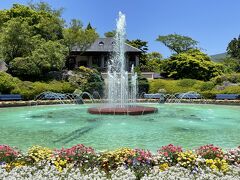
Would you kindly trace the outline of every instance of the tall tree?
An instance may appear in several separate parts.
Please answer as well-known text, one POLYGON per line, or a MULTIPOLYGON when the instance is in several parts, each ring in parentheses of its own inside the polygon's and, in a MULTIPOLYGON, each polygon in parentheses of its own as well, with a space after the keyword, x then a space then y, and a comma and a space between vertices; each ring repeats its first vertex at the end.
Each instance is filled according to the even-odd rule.
POLYGON ((8 63, 12 60, 17 57, 20 57, 28 55, 34 47, 34 39, 37 37, 33 38, 32 39, 31 32, 31 28, 27 23, 23 21, 19 18, 14 18, 5 23, 0 32, 0 55, 5 62, 8 63))
POLYGON ((116 31, 114 29, 113 31, 109 31, 104 33, 104 36, 107 37, 114 37, 116 33, 116 31))
POLYGON ((86 29, 91 30, 89 29, 93 29, 90 23, 91 22, 89 22, 86 28, 86 29))
POLYGON ((44 2, 44 7, 31 7, 18 4, 14 4, 13 7, 8 10, 1 10, 0 13, 0 28, 6 23, 10 20, 14 19, 15 18, 21 18, 22 22, 27 22, 30 27, 31 25, 33 32, 32 30, 33 35, 41 35, 41 37, 47 40, 58 40, 63 38, 62 31, 64 26, 64 22, 62 18, 61 19, 59 10, 55 10, 53 9, 45 3, 44 2))
POLYGON ((75 47, 76 47, 82 52, 83 52, 91 46, 94 41, 98 38, 98 36, 97 32, 93 29, 84 29, 81 22, 79 20, 73 19, 71 22, 69 27, 65 29, 64 30, 64 41, 65 45, 69 48, 69 54, 71 50, 75 47))
POLYGON ((158 36, 158 38, 156 40, 162 43, 172 51, 176 52, 177 54, 188 51, 188 50, 193 49, 197 49, 198 42, 192 39, 191 37, 179 35, 177 34, 168 34, 170 35, 162 36, 158 36))
POLYGON ((235 58, 240 59, 240 34, 238 38, 236 38, 232 39, 229 43, 227 49, 227 53, 233 58, 235 58))

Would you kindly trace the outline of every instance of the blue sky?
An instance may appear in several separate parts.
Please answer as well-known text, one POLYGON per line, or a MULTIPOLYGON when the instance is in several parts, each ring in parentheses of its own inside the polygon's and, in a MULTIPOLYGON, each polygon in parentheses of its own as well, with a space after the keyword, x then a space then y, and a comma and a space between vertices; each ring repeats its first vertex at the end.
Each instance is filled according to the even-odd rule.
MULTIPOLYGON (((168 49, 155 40, 160 35, 166 35, 172 33, 176 33, 189 36, 198 41, 206 53, 210 55, 225 52, 228 43, 232 38, 237 37, 240 33, 240 22, 239 24, 240 15, 239 10, 240 4, 240 0, 146 0, 75 0, 44 0, 56 8, 64 7, 63 18, 68 21, 73 18, 79 18, 86 26, 89 21, 95 27, 102 37, 105 32, 115 29, 115 23, 119 10, 126 14, 127 22, 127 35, 128 39, 134 39, 138 38, 149 42, 149 51, 157 51, 161 53, 166 57, 170 55, 171 53, 168 49)), ((27 4, 28 0, 1 0, 0 5, 0 9, 10 8, 13 3, 27 4)))

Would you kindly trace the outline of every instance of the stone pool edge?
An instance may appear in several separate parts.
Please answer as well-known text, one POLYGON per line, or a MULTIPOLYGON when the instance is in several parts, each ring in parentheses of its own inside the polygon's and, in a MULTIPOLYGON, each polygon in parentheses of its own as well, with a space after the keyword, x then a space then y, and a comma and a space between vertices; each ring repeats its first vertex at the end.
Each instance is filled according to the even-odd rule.
MULTIPOLYGON (((59 100, 41 100, 35 101, 31 100, 33 101, 0 101, 0 108, 9 107, 18 107, 25 106, 44 105, 51 105, 63 103, 68 104, 72 104, 72 102, 68 100, 64 100, 60 102, 59 100)), ((220 100, 208 99, 203 103, 200 101, 202 100, 186 100, 182 99, 181 102, 182 103, 186 103, 201 104, 207 104, 226 105, 240 105, 240 100, 220 100)), ((136 101, 140 103, 149 102, 153 103, 157 103, 160 101, 157 99, 139 99, 136 101)), ((84 100, 84 103, 92 103, 92 101, 90 100, 84 100)), ((99 100, 98 100, 93 103, 100 103, 103 101, 99 100)))

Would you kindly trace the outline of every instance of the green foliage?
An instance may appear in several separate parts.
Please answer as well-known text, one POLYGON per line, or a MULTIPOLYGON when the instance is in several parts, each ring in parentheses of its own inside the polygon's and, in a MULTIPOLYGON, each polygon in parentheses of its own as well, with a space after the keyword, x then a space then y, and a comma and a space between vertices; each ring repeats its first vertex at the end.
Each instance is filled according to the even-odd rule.
POLYGON ((93 29, 90 22, 89 22, 86 28, 86 29, 91 30, 89 29, 93 29))
POLYGON ((149 83, 147 79, 140 75, 138 77, 138 92, 141 96, 142 93, 148 93, 149 89, 149 83))
POLYGON ((227 57, 225 58, 220 61, 223 65, 224 69, 224 72, 227 73, 240 72, 240 59, 233 58, 229 57, 227 57))
POLYGON ((196 80, 192 79, 183 79, 177 82, 178 87, 179 86, 184 87, 190 87, 195 85, 196 84, 196 80))
POLYGON ((139 39, 135 39, 137 40, 133 40, 129 41, 131 40, 126 40, 126 43, 136 48, 137 48, 142 51, 143 54, 146 54, 148 50, 148 44, 147 46, 148 42, 147 41, 143 41, 139 39))
POLYGON ((65 29, 64 30, 63 35, 64 33, 64 42, 67 47, 68 47, 69 51, 69 53, 72 49, 72 48, 77 46, 79 49, 79 50, 83 52, 91 46, 94 41, 98 38, 98 35, 95 29, 88 28, 84 29, 81 22, 79 20, 73 19, 70 24, 70 27, 65 29))
POLYGON ((162 36, 158 36, 158 38, 156 40, 162 43, 171 50, 179 54, 180 53, 185 52, 191 49, 196 49, 198 42, 192 39, 191 37, 179 35, 177 34, 168 34, 170 35, 162 36))
POLYGON ((225 88, 223 88, 225 89, 217 92, 221 92, 223 94, 240 94, 240 86, 229 86, 225 88))
POLYGON ((104 34, 105 37, 114 37, 116 33, 116 31, 114 29, 113 31, 109 31, 105 33, 104 34))
POLYGON ((162 69, 162 75, 170 78, 179 79, 185 78, 202 80, 206 81, 222 73, 222 66, 211 61, 210 62, 210 58, 207 55, 203 53, 198 50, 189 50, 188 52, 180 53, 181 54, 172 55, 168 60, 164 60, 163 62, 162 69))
POLYGON ((32 78, 37 77, 41 75, 41 71, 40 68, 36 62, 33 61, 35 60, 31 57, 17 57, 10 63, 12 74, 13 74, 19 77, 26 78, 29 76, 32 78))
POLYGON ((195 91, 199 90, 193 86, 188 86, 185 84, 193 84, 197 86, 198 84, 202 83, 202 81, 194 80, 184 80, 186 79, 180 80, 168 80, 158 79, 156 80, 151 80, 150 83, 150 87, 149 92, 152 93, 156 93, 160 90, 158 89, 165 89, 166 91, 166 93, 172 94, 182 92, 195 91))
POLYGON ((233 83, 240 83, 240 73, 233 73, 231 74, 226 74, 220 75, 216 77, 211 80, 212 81, 216 84, 221 84, 225 81, 227 81, 233 83))
POLYGON ((230 41, 227 48, 227 53, 233 58, 235 58, 240 59, 240 36, 237 38, 235 38, 230 41))
POLYGON ((1 72, 0 70, 0 93, 5 94, 9 94, 17 85, 20 81, 19 79, 15 78, 8 74, 4 72, 1 72))
POLYGON ((25 100, 28 100, 33 99, 39 94, 45 91, 49 91, 61 93, 72 93, 77 88, 68 82, 58 81, 52 81, 48 83, 44 82, 37 82, 39 81, 34 82, 26 81, 22 81, 17 78, 11 76, 11 75, 4 72, 0 72, 0 93, 5 94, 21 94, 25 100))
POLYGON ((34 50, 30 56, 24 57, 15 58, 10 64, 12 71, 12 73, 25 79, 31 79, 27 76, 31 76, 31 78, 38 77, 42 75, 47 72, 52 71, 60 70, 64 67, 65 63, 65 57, 67 53, 67 48, 58 42, 56 41, 46 41, 48 42, 43 42, 34 50))
POLYGON ((146 72, 160 72, 161 63, 162 59, 162 55, 160 53, 156 52, 153 52, 146 54, 146 65, 141 64, 139 68, 140 68, 141 71, 146 72))
POLYGON ((8 10, 4 10, 0 11, 0 30, 2 24, 6 23, 10 20, 12 20, 16 18, 19 19, 19 18, 30 26, 32 27, 32 36, 39 35, 46 40, 56 40, 61 39, 63 38, 62 31, 62 30, 64 26, 64 22, 62 18, 60 17, 61 15, 61 9, 59 10, 55 10, 50 7, 47 3, 41 2, 40 3, 34 4, 30 4, 30 6, 27 6, 18 4, 14 4, 12 8, 8 10))
POLYGON ((74 72, 75 74, 69 77, 69 82, 80 89, 80 90, 84 92, 94 93, 92 92, 97 91, 101 94, 103 94, 104 82, 104 81, 101 75, 97 70, 88 68, 81 66, 74 72))
POLYGON ((14 4, 12 8, 8 10, 0 10, 0 56, 9 66, 9 72, 20 77, 22 79, 32 80, 47 72, 54 70, 61 70, 65 64, 65 58, 67 54, 67 50, 65 46, 61 44, 63 36, 62 32, 63 28, 63 21, 60 16, 61 14, 61 10, 54 10, 47 4, 43 2, 35 4, 30 4, 30 6, 26 6, 17 4, 14 4))
POLYGON ((4 25, 0 30, 0 56, 4 59, 6 63, 8 63, 12 60, 17 57, 20 57, 28 55, 34 47, 35 37, 31 39, 31 28, 27 23, 23 21, 19 18, 15 18, 10 20, 6 23, 4 25))
POLYGON ((212 99, 215 98, 216 94, 240 94, 240 86, 231 86, 227 87, 222 90, 217 90, 215 87, 215 83, 212 81, 207 81, 207 82, 196 80, 191 79, 171 80, 158 79, 154 80, 150 80, 150 86, 149 93, 158 93, 159 89, 164 89, 168 95, 169 94, 182 93, 192 91, 200 93, 204 98, 208 98, 212 99))
POLYGON ((45 91, 49 91, 61 93, 70 93, 74 92, 75 88, 73 85, 68 82, 54 81, 52 81, 48 83, 40 82, 35 82, 23 81, 19 83, 18 83, 16 87, 10 92, 16 94, 21 94, 24 98, 26 100, 34 99, 35 97, 36 96, 45 91))
POLYGON ((146 54, 148 50, 148 43, 147 41, 143 41, 139 39, 135 39, 137 40, 126 40, 126 43, 142 51, 141 52, 141 53, 139 57, 139 65, 141 70, 145 70, 143 69, 147 67, 146 63, 147 65, 147 56, 146 54))
POLYGON ((199 89, 202 93, 202 91, 206 91, 213 90, 215 88, 215 84, 213 82, 209 81, 207 82, 202 83, 199 87, 199 89))

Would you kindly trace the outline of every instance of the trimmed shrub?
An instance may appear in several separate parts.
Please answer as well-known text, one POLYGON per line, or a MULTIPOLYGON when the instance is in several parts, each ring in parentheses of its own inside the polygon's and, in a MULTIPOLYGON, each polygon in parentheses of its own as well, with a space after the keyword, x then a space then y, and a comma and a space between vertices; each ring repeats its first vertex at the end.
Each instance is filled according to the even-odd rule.
POLYGON ((210 82, 202 82, 199 87, 199 90, 202 91, 207 91, 211 90, 215 88, 215 84, 213 82, 209 81, 210 82))
POLYGON ((177 85, 183 87, 190 87, 196 84, 197 80, 193 79, 184 79, 177 81, 177 85))
POLYGON ((70 76, 68 79, 69 82, 73 85, 79 89, 84 92, 84 91, 88 92, 92 94, 94 91, 98 91, 101 94, 103 94, 104 88, 104 81, 101 75, 97 70, 84 67, 85 66, 81 66, 76 70, 74 71, 74 75, 70 76))
POLYGON ((49 91, 61 93, 71 93, 77 88, 73 86, 68 82, 54 81, 48 82, 50 83, 38 82, 34 82, 24 81, 20 83, 19 83, 14 90, 11 91, 11 93, 21 94, 25 100, 28 100, 33 99, 39 94, 45 91, 49 91))
POLYGON ((9 94, 17 85, 17 84, 21 81, 17 78, 12 77, 10 74, 4 72, 0 72, 0 93, 5 94, 9 94))

